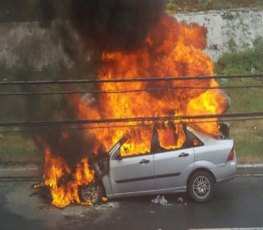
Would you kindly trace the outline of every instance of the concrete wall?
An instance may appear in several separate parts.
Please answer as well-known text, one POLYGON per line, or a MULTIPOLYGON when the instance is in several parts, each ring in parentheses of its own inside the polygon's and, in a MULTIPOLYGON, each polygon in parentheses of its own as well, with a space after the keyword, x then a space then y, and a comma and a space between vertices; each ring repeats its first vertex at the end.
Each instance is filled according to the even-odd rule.
POLYGON ((254 41, 258 38, 263 38, 263 10, 244 10, 240 9, 242 10, 201 12, 196 13, 180 14, 174 16, 180 21, 184 21, 188 23, 197 23, 206 27, 208 31, 208 45, 206 51, 212 58, 216 62, 223 53, 235 50, 240 51, 253 46, 254 41))
MULTIPOLYGON (((26 65, 34 68, 38 70, 45 68, 57 68, 71 66, 71 62, 64 53, 60 43, 51 37, 52 32, 42 28, 40 28, 38 22, 23 22, 19 23, 0 23, 0 65, 9 68, 26 65)), ((180 14, 174 16, 180 21, 184 21, 188 23, 196 22, 207 27, 208 33, 208 47, 206 51, 212 58, 215 61, 224 53, 234 49, 241 50, 252 46, 256 38, 263 37, 263 10, 236 10, 234 11, 216 11, 180 14)))
POLYGON ((8 68, 11 68, 15 66, 19 67, 26 65, 35 68, 36 70, 40 70, 44 68, 60 68, 60 66, 66 66, 70 64, 70 62, 64 53, 62 48, 60 44, 52 37, 50 31, 39 27, 38 22, 21 22, 19 23, 0 23, 0 65, 3 65, 8 68))

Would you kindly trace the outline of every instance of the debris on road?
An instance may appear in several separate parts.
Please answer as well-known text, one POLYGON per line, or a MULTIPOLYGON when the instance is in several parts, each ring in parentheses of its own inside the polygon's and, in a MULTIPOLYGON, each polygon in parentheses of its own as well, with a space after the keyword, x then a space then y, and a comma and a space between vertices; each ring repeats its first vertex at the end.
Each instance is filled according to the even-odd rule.
POLYGON ((151 200, 151 202, 155 204, 159 204, 161 199, 161 197, 159 194, 156 198, 151 200))
POLYGON ((43 198, 49 203, 53 202, 52 201, 52 196, 49 189, 47 188, 43 182, 43 181, 39 183, 35 183, 30 186, 34 189, 34 193, 33 191, 29 196, 31 197, 32 196, 39 195, 43 198))
POLYGON ((177 199, 177 203, 183 205, 183 206, 187 206, 187 202, 185 201, 183 197, 178 197, 177 199))
POLYGON ((185 200, 181 197, 178 197, 177 200, 178 203, 183 203, 184 201, 185 200))
POLYGON ((155 204, 159 204, 163 206, 170 206, 170 204, 168 204, 168 202, 162 194, 162 196, 158 195, 156 198, 151 200, 151 202, 155 204))
POLYGON ((164 196, 162 196, 160 202, 161 205, 163 206, 167 206, 168 205, 168 201, 166 200, 164 196))

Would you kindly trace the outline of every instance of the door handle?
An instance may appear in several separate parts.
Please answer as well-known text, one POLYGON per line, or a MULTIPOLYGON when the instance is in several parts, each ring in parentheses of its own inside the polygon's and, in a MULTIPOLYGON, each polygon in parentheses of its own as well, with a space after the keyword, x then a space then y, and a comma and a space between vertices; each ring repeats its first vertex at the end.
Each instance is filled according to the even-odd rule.
POLYGON ((147 164, 151 161, 144 159, 139 162, 141 164, 147 164))
POLYGON ((188 153, 184 153, 184 152, 179 155, 180 159, 182 157, 188 157, 190 155, 188 153))

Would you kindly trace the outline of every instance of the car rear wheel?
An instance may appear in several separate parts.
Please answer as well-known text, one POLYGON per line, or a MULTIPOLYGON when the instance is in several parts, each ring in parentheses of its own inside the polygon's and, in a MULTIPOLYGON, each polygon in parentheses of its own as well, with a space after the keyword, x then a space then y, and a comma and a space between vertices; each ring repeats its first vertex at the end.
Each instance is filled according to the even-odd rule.
POLYGON ((79 189, 79 196, 81 201, 84 202, 90 202, 95 205, 96 204, 100 204, 102 200, 102 198, 104 194, 104 190, 102 185, 98 183, 94 184, 93 184, 85 186, 81 186, 79 189))
POLYGON ((208 171, 200 170, 191 175, 191 176, 188 182, 188 193, 192 200, 193 200, 200 203, 207 202, 211 200, 214 190, 215 186, 215 182, 213 176, 208 171))

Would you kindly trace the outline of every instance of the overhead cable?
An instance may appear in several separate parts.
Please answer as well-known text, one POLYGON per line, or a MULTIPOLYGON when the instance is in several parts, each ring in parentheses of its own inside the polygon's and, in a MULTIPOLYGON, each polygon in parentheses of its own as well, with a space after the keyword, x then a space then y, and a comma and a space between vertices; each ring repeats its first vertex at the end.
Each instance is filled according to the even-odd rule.
POLYGON ((263 116, 263 112, 252 112, 250 113, 242 113, 220 114, 198 115, 191 115, 169 116, 147 117, 122 118, 118 118, 96 119, 89 119, 69 120, 37 121, 24 121, 4 122, 0 122, 0 127, 4 127, 17 126, 17 127, 24 126, 48 126, 69 125, 73 125, 96 124, 105 124, 118 123, 141 122, 162 121, 191 120, 214 119, 218 118, 219 119, 228 118, 259 117, 263 116))
POLYGON ((74 79, 66 80, 39 80, 19 81, 0 81, 0 85, 39 85, 56 84, 54 85, 63 84, 81 84, 88 83, 86 84, 107 83, 120 83, 141 82, 146 82, 167 81, 180 81, 199 80, 220 79, 230 79, 251 78, 258 78, 263 79, 263 73, 259 74, 241 75, 226 75, 204 76, 194 76, 196 77, 190 76, 168 77, 162 77, 140 78, 126 78, 120 79, 122 78, 116 79, 113 78, 109 79, 78 79, 72 80, 74 79))
MULTIPOLYGON (((72 132, 77 131, 87 131, 97 129, 110 129, 129 128, 148 127, 152 127, 153 123, 148 123, 150 124, 143 124, 123 125, 119 125, 99 126, 89 126, 91 125, 85 126, 70 127, 64 128, 56 128, 52 127, 46 128, 40 127, 42 128, 37 127, 29 129, 14 130, 10 130, 4 129, 6 130, 0 130, 0 133, 4 134, 7 133, 7 134, 12 133, 24 133, 39 132, 68 131, 72 132)), ((219 122, 227 122, 246 121, 250 121, 263 120, 263 116, 261 117, 251 117, 245 118, 247 117, 240 118, 236 118, 222 119, 221 118, 219 122)), ((184 123, 188 124, 192 124, 209 123, 215 122, 215 120, 204 120, 200 121, 191 121, 183 122, 179 121, 173 123, 177 124, 184 124, 184 123)))
POLYGON ((114 90, 110 91, 106 90, 86 90, 66 91, 59 91, 49 92, 45 91, 39 92, 18 92, 4 93, 0 93, 0 96, 31 96, 60 95, 81 94, 85 94, 89 93, 94 94, 119 94, 128 93, 149 92, 155 92, 167 90, 180 90, 184 89, 195 90, 208 90, 229 89, 242 89, 263 88, 263 85, 248 85, 246 86, 228 86, 208 87, 199 87, 183 86, 165 87, 149 88, 141 89, 121 90, 114 90))

